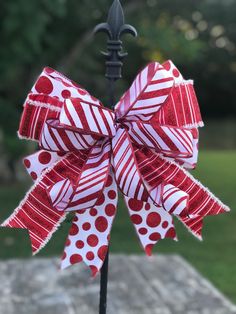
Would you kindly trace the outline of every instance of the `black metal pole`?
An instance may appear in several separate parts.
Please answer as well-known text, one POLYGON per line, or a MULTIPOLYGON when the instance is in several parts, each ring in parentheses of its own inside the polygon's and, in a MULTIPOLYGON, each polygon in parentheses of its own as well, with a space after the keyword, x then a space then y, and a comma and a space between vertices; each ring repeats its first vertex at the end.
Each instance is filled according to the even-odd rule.
MULTIPOLYGON (((134 36, 137 36, 137 32, 134 27, 125 23, 124 15, 122 7, 119 0, 114 0, 112 5, 109 11, 107 22, 97 25, 94 31, 96 33, 100 32, 104 32, 108 35, 107 46, 107 52, 102 52, 106 59, 106 75, 105 75, 108 80, 108 89, 109 103, 108 107, 114 108, 115 104, 115 84, 117 80, 122 78, 122 69, 123 63, 122 61, 127 54, 123 52, 122 42, 120 39, 122 35, 128 33, 134 36)), ((109 248, 101 271, 100 291, 100 295, 99 314, 106 314, 107 304, 107 292, 108 280, 109 258, 109 248)))

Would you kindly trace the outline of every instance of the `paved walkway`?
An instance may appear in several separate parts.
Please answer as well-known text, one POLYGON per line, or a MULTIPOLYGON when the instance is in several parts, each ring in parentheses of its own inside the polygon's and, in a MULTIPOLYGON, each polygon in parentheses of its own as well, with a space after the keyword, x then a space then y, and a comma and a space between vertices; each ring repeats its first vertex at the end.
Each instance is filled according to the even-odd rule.
MULTIPOLYGON (((227 314, 236 313, 236 307, 232 304, 205 279, 196 272, 188 263, 178 256, 166 256, 158 255, 149 260, 144 256, 130 256, 116 255, 111 257, 110 264, 109 298, 108 307, 108 314, 227 314)), ((98 314, 99 278, 91 279, 89 274, 83 265, 77 265, 63 272, 58 271, 58 259, 43 259, 33 258, 29 260, 13 260, 0 263, 0 314, 98 314)))

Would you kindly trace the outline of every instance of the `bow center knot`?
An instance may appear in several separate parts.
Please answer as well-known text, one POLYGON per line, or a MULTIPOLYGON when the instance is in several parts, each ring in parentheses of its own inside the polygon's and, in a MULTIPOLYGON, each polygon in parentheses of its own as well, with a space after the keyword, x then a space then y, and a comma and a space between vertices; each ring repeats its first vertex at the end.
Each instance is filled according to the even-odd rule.
POLYGON ((125 123, 125 119, 124 118, 120 118, 116 117, 114 123, 114 125, 117 131, 119 129, 124 129, 129 130, 129 126, 125 123))

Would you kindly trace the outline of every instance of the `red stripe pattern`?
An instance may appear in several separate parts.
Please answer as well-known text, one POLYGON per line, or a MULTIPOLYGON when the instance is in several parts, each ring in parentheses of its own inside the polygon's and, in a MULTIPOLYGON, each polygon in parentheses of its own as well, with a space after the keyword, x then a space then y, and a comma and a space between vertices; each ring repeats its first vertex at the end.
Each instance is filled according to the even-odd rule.
POLYGON ((114 124, 115 116, 114 112, 106 108, 89 103, 82 102, 80 99, 67 99, 62 109, 60 116, 60 124, 71 127, 71 128, 79 130, 86 133, 91 133, 102 136, 107 137, 113 137, 116 133, 114 124))
POLYGON ((64 128, 59 122, 59 120, 47 120, 43 127, 39 141, 41 147, 46 150, 56 152, 71 152, 81 150, 87 150, 94 146, 99 138, 98 136, 91 134, 83 134, 73 130, 64 128))
POLYGON ((71 200, 72 195, 74 194, 74 190, 73 185, 69 179, 64 179, 50 186, 47 191, 52 204, 54 208, 55 208, 59 211, 63 211, 67 208, 68 204, 71 200))
POLYGON ((154 149, 158 152, 170 157, 178 158, 182 158, 191 157, 193 154, 193 137, 192 130, 181 128, 165 126, 155 125, 150 124, 139 121, 129 122, 129 134, 133 142, 138 145, 147 146, 154 149))
MULTIPOLYGON (((143 177, 148 183, 149 185, 154 187, 164 181, 167 182, 180 190, 186 193, 189 197, 188 203, 187 218, 193 218, 200 217, 202 218, 209 215, 217 215, 229 211, 229 209, 218 199, 211 194, 208 189, 207 189, 192 177, 192 176, 176 163, 158 155, 151 151, 146 149, 136 149, 135 151, 136 159, 139 165, 139 169, 143 177)), ((196 232, 195 227, 199 229, 199 225, 190 225, 189 228, 194 228, 192 230, 195 235, 196 232)), ((187 224, 188 220, 186 220, 187 224)))
POLYGON ((33 252, 37 253, 46 244, 65 218, 68 211, 75 213, 62 259, 62 268, 84 261, 95 275, 101 268, 107 253, 111 228, 116 212, 118 191, 117 185, 125 197, 131 220, 135 227, 138 236, 147 254, 151 254, 153 246, 160 240, 166 238, 177 240, 172 215, 176 215, 182 222, 196 237, 201 238, 204 216, 216 215, 230 210, 188 173, 183 168, 194 168, 197 164, 199 135, 198 127, 203 125, 199 108, 192 81, 186 81, 170 60, 162 65, 153 61, 137 77, 131 87, 118 102, 114 112, 103 107, 99 101, 78 85, 61 74, 49 68, 44 69, 32 89, 25 102, 19 130, 19 137, 37 141, 43 149, 24 159, 24 163, 35 184, 11 216, 2 225, 11 228, 23 228, 29 231, 33 252))
POLYGON ((118 198, 117 187, 113 174, 111 172, 107 179, 105 187, 101 195, 94 206, 90 210, 78 211, 76 213, 71 227, 62 258, 61 266, 62 270, 81 261, 90 267, 93 276, 95 276, 102 266, 108 250, 110 234, 114 218, 115 218, 118 198))
POLYGON ((198 102, 194 89, 193 85, 193 81, 188 81, 184 80, 182 76, 178 70, 171 61, 168 61, 163 64, 163 66, 168 73, 174 77, 175 83, 171 91, 170 95, 167 99, 164 106, 162 106, 158 112, 152 117, 152 123, 159 125, 168 125, 182 127, 201 127, 204 125, 202 119, 198 102))
POLYGON ((96 146, 94 146, 88 155, 88 157, 83 167, 80 175, 76 183, 76 187, 75 192, 67 209, 67 211, 72 211, 88 209, 93 207, 102 193, 106 183, 109 172, 110 166, 110 153, 111 149, 109 140, 104 143, 98 142, 96 146))
POLYGON ((132 145, 131 144, 128 133, 125 129, 118 129, 116 136, 112 140, 113 161, 113 165, 116 179, 118 185, 121 191, 127 196, 140 200, 147 200, 148 194, 143 182, 136 163, 132 145))
POLYGON ((60 225, 62 221, 66 218, 66 212, 62 211, 58 211, 54 206, 53 208, 51 202, 46 192, 49 187, 64 179, 69 178, 75 185, 75 178, 79 175, 84 162, 85 157, 81 152, 77 156, 70 154, 66 157, 62 158, 49 170, 42 175, 39 182, 36 182, 34 186, 11 216, 4 222, 2 226, 12 228, 28 229, 31 241, 32 249, 35 254, 43 248, 60 225))
POLYGON ((153 62, 146 67, 136 78, 134 82, 131 87, 116 106, 116 112, 118 119, 124 116, 136 118, 140 120, 149 121, 153 114, 159 111, 161 107, 168 97, 173 86, 174 81, 173 76, 169 75, 167 71, 157 62, 153 62))

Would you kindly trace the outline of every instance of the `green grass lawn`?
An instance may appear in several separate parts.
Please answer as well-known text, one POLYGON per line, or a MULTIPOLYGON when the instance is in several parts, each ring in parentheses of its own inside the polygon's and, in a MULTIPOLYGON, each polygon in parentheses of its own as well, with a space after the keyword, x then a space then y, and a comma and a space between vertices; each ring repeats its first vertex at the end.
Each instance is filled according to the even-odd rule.
MULTIPOLYGON (((236 168, 235 164, 236 160, 236 151, 213 151, 211 152, 201 152, 198 169, 193 172, 194 176, 200 179, 203 184, 211 189, 224 202, 232 208, 233 212, 215 217, 209 217, 205 219, 205 226, 203 234, 204 238, 203 242, 198 241, 186 230, 182 224, 176 222, 177 231, 179 239, 179 243, 169 240, 165 240, 156 245, 154 253, 176 254, 180 254, 199 270, 202 274, 208 278, 223 292, 236 303, 236 168)), ((120 201, 118 216, 115 221, 112 232, 111 245, 111 251, 117 253, 119 252, 143 254, 135 234, 134 229, 129 220, 127 212, 122 201, 120 201)), ((0 258, 25 257, 30 256, 30 245, 27 233, 23 230, 16 230, 2 229, 0 232, 0 258)), ((14 185, 12 186, 0 186, 0 195, 1 221, 9 215, 23 195, 27 188, 26 186, 14 185)), ((70 223, 66 221, 48 245, 38 256, 60 255, 62 253, 65 240, 70 223)))

